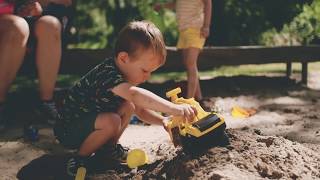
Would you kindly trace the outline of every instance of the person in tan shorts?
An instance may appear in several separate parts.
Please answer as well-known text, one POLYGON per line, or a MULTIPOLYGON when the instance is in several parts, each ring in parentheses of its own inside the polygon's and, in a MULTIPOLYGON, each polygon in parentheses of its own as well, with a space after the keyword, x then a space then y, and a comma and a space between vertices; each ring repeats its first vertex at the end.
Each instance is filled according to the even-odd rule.
POLYGON ((182 59, 187 71, 187 97, 189 98, 194 97, 197 101, 201 101, 203 98, 200 86, 199 79, 197 64, 198 57, 200 52, 204 45, 206 38, 210 35, 210 30, 212 7, 212 0, 177 0, 174 2, 168 3, 155 5, 155 10, 159 10, 161 8, 168 8, 172 9, 175 8, 176 12, 177 19, 179 31, 179 37, 177 47, 182 53, 182 59))

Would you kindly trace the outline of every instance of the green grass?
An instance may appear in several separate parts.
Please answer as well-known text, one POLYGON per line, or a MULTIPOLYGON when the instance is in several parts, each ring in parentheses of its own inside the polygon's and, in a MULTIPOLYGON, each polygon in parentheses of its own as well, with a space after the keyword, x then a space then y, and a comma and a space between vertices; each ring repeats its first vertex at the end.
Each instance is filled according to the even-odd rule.
MULTIPOLYGON (((286 65, 277 63, 275 64, 253 65, 227 66, 223 66, 209 71, 203 71, 199 73, 202 78, 207 77, 229 76, 246 75, 252 76, 259 75, 264 75, 281 74, 285 75, 286 71, 286 65)), ((171 72, 169 73, 154 73, 148 82, 162 82, 170 79, 178 81, 181 80, 186 80, 186 72, 171 72)), ((19 87, 28 88, 35 88, 37 83, 36 79, 24 77, 18 77, 15 81, 11 87, 11 91, 17 90, 19 87)), ((76 81, 81 77, 77 75, 59 75, 57 83, 57 87, 68 87, 72 85, 76 81)), ((308 67, 309 71, 320 71, 320 62, 315 63, 309 63, 308 67)), ((292 67, 293 73, 301 73, 301 63, 293 63, 292 67)))
MULTIPOLYGON (((276 63, 274 64, 252 65, 227 66, 224 66, 207 71, 201 71, 200 74, 201 77, 209 77, 226 76, 249 75, 249 76, 275 74, 285 74, 286 72, 286 64, 282 64, 276 63)), ((185 80, 186 78, 186 73, 184 72, 172 72, 168 73, 156 73, 151 77, 150 82, 154 81, 159 82, 169 79, 176 80, 185 80)), ((320 62, 315 62, 317 63, 309 63, 308 68, 309 68, 309 72, 312 71, 320 70, 320 62)), ((300 73, 301 71, 301 63, 293 63, 292 66, 292 73, 300 73)))

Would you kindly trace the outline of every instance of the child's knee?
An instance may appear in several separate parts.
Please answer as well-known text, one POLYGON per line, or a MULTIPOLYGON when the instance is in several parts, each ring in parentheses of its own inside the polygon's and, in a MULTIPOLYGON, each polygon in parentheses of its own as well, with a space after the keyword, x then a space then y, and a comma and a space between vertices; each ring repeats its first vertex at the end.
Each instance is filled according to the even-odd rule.
POLYGON ((119 114, 121 115, 121 121, 122 125, 121 126, 125 124, 128 124, 132 114, 135 112, 135 108, 134 104, 128 101, 125 101, 121 106, 119 110, 119 114))
POLYGON ((135 107, 133 103, 128 101, 124 101, 121 105, 118 110, 119 115, 120 113, 121 118, 122 118, 126 116, 130 116, 134 113, 135 109, 135 107))
POLYGON ((122 104, 122 108, 124 108, 126 113, 128 113, 130 115, 134 113, 135 109, 135 107, 133 103, 128 101, 126 101, 122 104))
POLYGON ((120 130, 121 126, 121 119, 119 115, 115 113, 100 113, 98 117, 95 124, 95 129, 111 131, 115 131, 113 132, 116 133, 120 130))

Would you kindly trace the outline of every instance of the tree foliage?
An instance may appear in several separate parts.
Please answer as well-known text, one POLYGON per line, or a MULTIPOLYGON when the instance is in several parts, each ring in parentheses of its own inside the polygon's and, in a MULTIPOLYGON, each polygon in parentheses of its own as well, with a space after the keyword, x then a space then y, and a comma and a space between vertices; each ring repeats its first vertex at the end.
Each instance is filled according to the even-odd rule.
MULTIPOLYGON (((177 26, 174 11, 166 9, 156 13, 153 9, 153 4, 157 2, 162 2, 166 0, 93 0, 89 1, 83 0, 77 0, 75 17, 73 23, 73 31, 71 47, 92 48, 98 48, 113 47, 118 33, 123 26, 130 21, 135 20, 141 20, 145 19, 154 22, 160 29, 163 33, 167 45, 175 45, 178 37, 177 26)), ((213 10, 210 36, 207 41, 207 45, 251 45, 261 43, 267 38, 260 38, 262 33, 272 28, 269 34, 275 33, 282 29, 284 23, 288 23, 303 10, 301 7, 305 4, 310 4, 313 0, 269 0, 265 1, 253 0, 213 0, 213 10)))
POLYGON ((212 25, 212 36, 209 36, 208 45, 255 45, 259 43, 260 35, 267 30, 273 28, 277 30, 281 29, 283 24, 291 21, 295 16, 301 12, 301 6, 306 3, 310 3, 310 0, 269 0, 265 1, 257 0, 214 0, 213 3, 214 7, 212 25))
POLYGON ((75 30, 73 35, 71 47, 90 48, 96 48, 113 47, 118 33, 124 25, 125 26, 129 21, 136 20, 148 20, 154 22, 164 34, 164 36, 169 45, 174 43, 177 35, 175 15, 172 11, 166 10, 162 11, 161 14, 154 11, 152 6, 156 1, 150 0, 91 0, 93 1, 77 0, 75 18, 73 24, 75 30))
POLYGON ((303 44, 304 45, 309 44, 313 42, 319 41, 320 37, 320 0, 314 0, 312 4, 307 4, 303 6, 303 12, 294 18, 291 22, 284 25, 282 29, 278 31, 274 28, 262 34, 262 38, 261 42, 267 45, 273 46, 278 45, 299 45, 303 44))

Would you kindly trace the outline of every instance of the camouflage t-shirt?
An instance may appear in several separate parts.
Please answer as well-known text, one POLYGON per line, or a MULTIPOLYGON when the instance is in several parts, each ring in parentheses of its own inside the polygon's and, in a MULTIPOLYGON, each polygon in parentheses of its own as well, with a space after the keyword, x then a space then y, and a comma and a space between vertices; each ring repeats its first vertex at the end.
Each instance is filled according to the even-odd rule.
POLYGON ((115 60, 112 58, 108 58, 90 71, 75 84, 68 92, 62 102, 60 110, 59 109, 62 119, 65 121, 71 121, 78 118, 83 117, 90 114, 97 114, 101 112, 116 112, 119 106, 123 101, 123 99, 112 92, 112 88, 126 81, 123 76, 115 64, 115 60))

